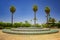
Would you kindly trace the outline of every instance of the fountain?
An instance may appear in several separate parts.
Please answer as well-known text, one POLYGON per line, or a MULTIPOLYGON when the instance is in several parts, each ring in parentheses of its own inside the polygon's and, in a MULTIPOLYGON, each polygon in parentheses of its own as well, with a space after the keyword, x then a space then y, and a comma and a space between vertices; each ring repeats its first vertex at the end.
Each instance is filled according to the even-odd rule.
POLYGON ((18 27, 20 28, 15 28, 7 29, 3 29, 4 34, 5 33, 16 34, 46 34, 55 33, 59 31, 55 29, 45 28, 33 27, 18 27))

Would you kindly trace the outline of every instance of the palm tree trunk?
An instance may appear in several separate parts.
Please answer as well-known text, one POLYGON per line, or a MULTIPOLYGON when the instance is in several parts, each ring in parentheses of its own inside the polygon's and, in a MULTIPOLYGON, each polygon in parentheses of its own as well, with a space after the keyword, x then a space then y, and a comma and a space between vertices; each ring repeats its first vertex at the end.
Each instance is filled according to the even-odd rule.
POLYGON ((49 27, 49 14, 47 14, 47 27, 49 27))
POLYGON ((34 14, 34 26, 36 26, 36 11, 34 14))
POLYGON ((11 20, 12 26, 13 28, 13 12, 12 14, 11 20))
POLYGON ((48 23, 48 13, 47 15, 47 25, 48 23))

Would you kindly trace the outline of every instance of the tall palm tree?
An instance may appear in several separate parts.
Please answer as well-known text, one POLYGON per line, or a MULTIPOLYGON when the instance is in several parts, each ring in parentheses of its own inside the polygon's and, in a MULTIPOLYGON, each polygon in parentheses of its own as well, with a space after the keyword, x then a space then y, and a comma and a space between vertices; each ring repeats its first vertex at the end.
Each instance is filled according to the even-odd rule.
POLYGON ((34 16, 34 27, 36 24, 36 13, 38 9, 38 6, 36 5, 33 6, 34 16))
POLYGON ((11 15, 11 22, 13 27, 13 15, 16 10, 17 9, 13 6, 10 7, 10 11, 12 14, 11 13, 12 17, 11 15))
POLYGON ((50 13, 50 8, 49 7, 45 7, 45 11, 47 15, 46 18, 47 16, 47 24, 48 24, 50 13))

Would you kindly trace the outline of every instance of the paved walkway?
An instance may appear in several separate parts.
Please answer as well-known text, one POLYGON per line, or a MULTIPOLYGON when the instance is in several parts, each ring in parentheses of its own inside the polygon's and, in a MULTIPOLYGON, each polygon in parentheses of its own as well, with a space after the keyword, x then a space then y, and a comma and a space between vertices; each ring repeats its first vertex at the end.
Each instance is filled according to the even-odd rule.
POLYGON ((59 33, 50 34, 38 35, 21 35, 11 34, 3 33, 1 29, 0 31, 0 40, 60 40, 60 31, 59 29, 59 33))

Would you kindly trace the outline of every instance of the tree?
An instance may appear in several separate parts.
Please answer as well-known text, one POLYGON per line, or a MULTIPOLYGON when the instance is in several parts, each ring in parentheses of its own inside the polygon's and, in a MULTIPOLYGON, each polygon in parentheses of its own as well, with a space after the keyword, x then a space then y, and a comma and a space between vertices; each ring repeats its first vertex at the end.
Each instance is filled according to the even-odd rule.
POLYGON ((36 27, 36 13, 38 9, 38 6, 36 5, 33 6, 34 16, 34 24, 36 27))
POLYGON ((45 7, 45 11, 47 15, 46 18, 47 16, 47 26, 48 24, 49 19, 50 13, 49 15, 50 11, 50 8, 49 7, 45 7))
POLYGON ((58 28, 60 28, 60 22, 59 20, 57 24, 58 28))
POLYGON ((12 13, 11 16, 12 14, 11 21, 13 27, 13 15, 16 10, 17 9, 13 6, 10 7, 10 12, 12 13))
POLYGON ((57 22, 60 23, 60 21, 57 22))
POLYGON ((24 21, 26 22, 21 26, 26 27, 31 27, 31 25, 28 21, 24 21))
POLYGON ((51 16, 49 19, 49 22, 53 22, 50 20, 52 20, 51 16))
POLYGON ((56 22, 55 18, 51 18, 50 16, 49 21, 49 25, 54 27, 56 25, 55 21, 56 22))
POLYGON ((57 21, 55 19, 50 17, 49 20, 50 23, 55 23, 57 21))

